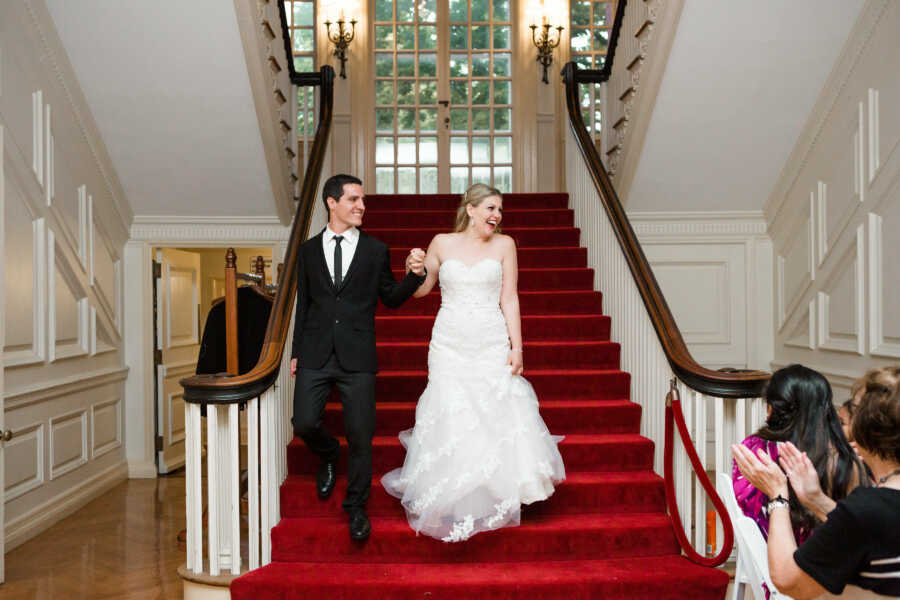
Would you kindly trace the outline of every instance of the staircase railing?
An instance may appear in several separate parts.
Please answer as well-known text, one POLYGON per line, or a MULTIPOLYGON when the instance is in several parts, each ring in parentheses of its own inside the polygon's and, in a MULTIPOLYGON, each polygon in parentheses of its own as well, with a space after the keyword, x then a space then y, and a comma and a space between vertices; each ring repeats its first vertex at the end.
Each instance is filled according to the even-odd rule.
MULTIPOLYGON (((277 290, 259 359, 255 367, 245 374, 200 375, 181 380, 184 390, 186 443, 187 577, 205 575, 216 577, 223 571, 236 575, 245 570, 241 557, 242 505, 241 490, 246 487, 248 568, 252 570, 271 561, 270 529, 279 521, 279 487, 287 474, 285 449, 291 435, 289 407, 292 389, 288 366, 289 358, 283 352, 290 326, 294 300, 296 296, 299 247, 308 235, 332 121, 334 69, 325 65, 319 72, 296 73, 288 54, 291 82, 296 86, 314 86, 319 88, 318 126, 308 152, 296 157, 305 171, 277 290), (241 482, 241 449, 239 411, 243 407, 247 413, 246 485, 241 482), (205 554, 203 539, 203 472, 206 476, 207 517, 208 527, 205 554), (202 414, 206 416, 206 465, 202 463, 202 414)), ((282 35, 288 36, 282 7, 282 35)))
MULTIPOLYGON (((603 291, 604 312, 615 315, 611 334, 614 339, 629 339, 622 347, 622 368, 631 373, 631 397, 643 407, 642 434, 658 442, 666 437, 666 413, 660 401, 667 396, 670 379, 676 378, 680 401, 676 408, 683 412, 685 431, 678 430, 685 448, 695 448, 699 466, 717 474, 731 467, 730 444, 739 441, 762 420, 765 407, 759 396, 769 374, 761 371, 731 372, 715 371, 702 367, 692 357, 583 121, 579 107, 578 85, 584 83, 603 83, 610 70, 580 70, 574 62, 562 69, 570 125, 566 138, 566 179, 577 223, 588 248, 588 262, 595 270, 596 286, 603 291), (583 156, 583 162, 575 159, 576 154, 583 156), (710 444, 714 455, 708 457, 710 444)), ((670 512, 674 525, 688 534, 677 536, 684 544, 693 533, 693 546, 700 549, 700 554, 710 554, 707 544, 710 538, 730 540, 728 516, 721 512, 717 532, 707 531, 706 473, 692 473, 687 454, 673 455, 673 468, 665 468, 658 443, 654 466, 657 472, 667 471, 677 504, 670 512)), ((618 36, 614 30, 610 46, 618 36)))

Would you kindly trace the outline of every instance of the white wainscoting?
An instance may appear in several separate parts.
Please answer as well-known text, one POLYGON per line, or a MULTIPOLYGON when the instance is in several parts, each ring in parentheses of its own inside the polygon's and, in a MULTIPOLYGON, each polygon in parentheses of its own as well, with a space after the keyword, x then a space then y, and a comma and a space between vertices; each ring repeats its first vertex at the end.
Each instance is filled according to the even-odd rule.
POLYGON ((900 4, 886 0, 872 0, 866 4, 765 208, 779 267, 774 290, 779 317, 775 335, 775 367, 799 362, 822 371, 834 385, 836 402, 846 399, 852 380, 871 367, 900 363, 900 260, 900 202, 900 116, 894 107, 900 105, 900 76, 884 62, 884 57, 900 55, 900 4))
POLYGON ((765 334, 772 329, 773 311, 771 297, 772 251, 761 212, 744 211, 719 213, 659 212, 631 212, 629 217, 687 344, 695 359, 706 367, 767 368, 772 356, 771 337, 765 334))
POLYGON ((0 4, 0 209, 3 215, 3 318, 6 325, 3 338, 3 422, 14 434, 4 449, 3 532, 7 552, 125 478, 123 397, 126 376, 121 331, 122 294, 121 257, 132 215, 88 107, 43 2, 35 0, 0 4))

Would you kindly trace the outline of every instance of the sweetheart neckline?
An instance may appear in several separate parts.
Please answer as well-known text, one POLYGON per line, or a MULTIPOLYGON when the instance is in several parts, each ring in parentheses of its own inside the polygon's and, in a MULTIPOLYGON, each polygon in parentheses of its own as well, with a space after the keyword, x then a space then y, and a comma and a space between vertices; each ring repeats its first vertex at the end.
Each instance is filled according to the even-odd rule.
POLYGON ((456 258, 451 258, 444 260, 441 264, 439 268, 441 268, 449 262, 454 261, 462 265, 467 269, 471 269, 483 262, 488 261, 492 261, 496 263, 502 267, 501 261, 491 257, 487 257, 478 260, 470 264, 466 263, 460 259, 456 258))

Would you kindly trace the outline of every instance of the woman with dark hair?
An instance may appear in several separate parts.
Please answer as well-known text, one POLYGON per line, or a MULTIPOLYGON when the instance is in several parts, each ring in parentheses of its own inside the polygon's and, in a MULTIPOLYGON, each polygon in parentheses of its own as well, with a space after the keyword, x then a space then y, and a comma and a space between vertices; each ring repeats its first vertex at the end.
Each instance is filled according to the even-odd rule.
MULTIPOLYGON (((763 394, 768 406, 767 420, 758 431, 743 441, 742 445, 755 454, 764 453, 775 463, 779 459, 779 442, 790 442, 808 457, 815 469, 825 497, 835 500, 842 499, 859 484, 860 463, 845 437, 836 411, 832 403, 832 393, 830 385, 820 373, 798 364, 794 364, 776 371, 767 384, 763 394)), ((735 461, 732 477, 735 495, 743 512, 757 523, 764 536, 768 537, 769 519, 767 508, 770 497, 757 488, 741 474, 735 461)), ((828 512, 811 505, 805 506, 792 488, 789 498, 791 522, 798 542, 804 541, 828 512)))
POLYGON ((852 434, 858 445, 863 459, 872 472, 875 482, 873 487, 861 486, 837 503, 826 519, 803 544, 792 534, 785 496, 806 476, 797 472, 810 471, 808 461, 787 460, 791 443, 782 443, 784 454, 778 464, 762 451, 755 455, 746 448, 735 445, 732 449, 741 473, 772 500, 768 506, 770 517, 767 547, 771 578, 778 590, 798 600, 821 597, 826 592, 848 598, 871 598, 900 597, 900 377, 900 369, 895 367, 867 378, 864 394, 853 413, 852 434))

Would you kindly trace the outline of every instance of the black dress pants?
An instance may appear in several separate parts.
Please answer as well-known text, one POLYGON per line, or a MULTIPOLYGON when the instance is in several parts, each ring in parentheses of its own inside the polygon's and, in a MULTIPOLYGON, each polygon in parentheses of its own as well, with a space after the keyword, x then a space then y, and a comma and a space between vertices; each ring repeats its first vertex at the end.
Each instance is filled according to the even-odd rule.
POLYGON ((337 460, 339 453, 339 441, 325 430, 322 417, 326 403, 334 386, 338 387, 343 407, 345 434, 349 445, 347 495, 342 507, 349 512, 364 508, 370 493, 372 474, 372 440, 375 429, 375 373, 346 371, 341 366, 335 354, 333 354, 321 369, 298 369, 294 395, 294 412, 293 423, 295 433, 300 436, 311 450, 324 460, 337 460))

